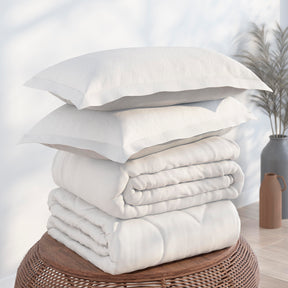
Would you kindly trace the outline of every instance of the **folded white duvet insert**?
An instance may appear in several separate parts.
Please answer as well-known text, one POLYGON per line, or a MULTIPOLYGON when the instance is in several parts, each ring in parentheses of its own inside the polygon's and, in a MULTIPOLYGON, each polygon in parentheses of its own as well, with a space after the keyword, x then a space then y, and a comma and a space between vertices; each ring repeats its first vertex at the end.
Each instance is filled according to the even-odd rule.
POLYGON ((239 148, 235 142, 222 137, 209 137, 196 142, 175 147, 121 164, 106 160, 94 159, 72 153, 60 151, 56 155, 53 166, 53 177, 56 184, 110 215, 124 219, 139 217, 182 209, 215 201, 237 198, 242 189, 244 178, 241 169, 237 163, 231 160, 238 158, 239 148))
POLYGON ((49 235, 57 240, 104 271, 113 274, 125 273, 168 262, 224 248, 235 244, 238 239, 240 230, 240 220, 236 209, 230 201, 220 201, 182 210, 147 216, 135 219, 124 220, 110 216, 63 189, 57 189, 50 192, 49 203, 51 214, 47 227, 49 235))

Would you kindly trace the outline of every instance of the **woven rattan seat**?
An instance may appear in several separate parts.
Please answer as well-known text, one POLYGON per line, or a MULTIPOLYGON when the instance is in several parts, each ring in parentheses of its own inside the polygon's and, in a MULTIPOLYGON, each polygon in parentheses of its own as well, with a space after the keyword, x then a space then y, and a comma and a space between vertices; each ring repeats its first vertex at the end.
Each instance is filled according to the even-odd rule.
POLYGON ((98 287, 107 287, 111 288, 118 287, 128 288, 133 287, 163 287, 168 288, 177 287, 218 288, 222 287, 237 288, 250 288, 258 287, 259 279, 259 274, 257 260, 253 252, 247 242, 242 237, 235 246, 211 253, 198 256, 162 265, 131 273, 116 275, 112 275, 105 273, 67 248, 63 245, 52 238, 46 233, 29 251, 18 268, 15 286, 17 288, 58 288, 79 287, 83 288, 98 287))

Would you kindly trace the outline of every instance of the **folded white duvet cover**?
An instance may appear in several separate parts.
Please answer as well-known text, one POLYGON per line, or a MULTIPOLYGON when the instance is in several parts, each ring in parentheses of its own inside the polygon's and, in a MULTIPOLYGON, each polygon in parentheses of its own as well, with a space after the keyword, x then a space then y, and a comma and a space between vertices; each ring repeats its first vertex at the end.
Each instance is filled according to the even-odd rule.
POLYGON ((240 222, 236 207, 228 200, 215 202, 185 209, 147 216, 140 218, 124 220, 110 216, 67 191, 63 189, 56 189, 49 194, 49 206, 52 215, 49 219, 47 226, 49 235, 104 271, 113 274, 130 272, 159 264, 221 249, 235 244, 238 239, 240 230, 240 222))
POLYGON ((56 155, 53 166, 53 177, 56 184, 110 215, 118 218, 127 219, 182 209, 215 201, 237 198, 242 189, 244 179, 242 171, 238 164, 233 161, 239 154, 239 148, 236 143, 223 137, 216 136, 206 138, 196 142, 175 147, 121 164, 108 160, 94 159, 60 150, 56 155))

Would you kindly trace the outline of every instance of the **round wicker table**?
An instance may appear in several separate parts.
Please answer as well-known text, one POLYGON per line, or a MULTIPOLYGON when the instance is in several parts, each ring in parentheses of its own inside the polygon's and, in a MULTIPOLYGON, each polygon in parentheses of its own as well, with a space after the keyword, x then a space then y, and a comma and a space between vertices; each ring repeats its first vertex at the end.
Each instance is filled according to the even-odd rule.
POLYGON ((256 257, 247 242, 241 237, 235 246, 214 252, 154 267, 131 273, 116 275, 112 275, 105 273, 67 248, 63 245, 52 238, 46 233, 29 251, 18 268, 16 280, 15 284, 15 288, 58 288, 79 287, 83 288, 98 287, 107 287, 112 288, 117 287, 130 288, 159 287, 168 288, 173 287, 222 288, 226 287, 233 288, 250 288, 258 287, 259 279, 259 271, 256 257))

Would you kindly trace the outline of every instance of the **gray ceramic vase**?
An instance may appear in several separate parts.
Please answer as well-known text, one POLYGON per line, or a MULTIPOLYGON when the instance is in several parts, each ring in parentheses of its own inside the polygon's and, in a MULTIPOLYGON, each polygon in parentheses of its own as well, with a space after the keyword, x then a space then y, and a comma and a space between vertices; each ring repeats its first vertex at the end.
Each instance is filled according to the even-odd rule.
MULTIPOLYGON (((270 136, 270 140, 263 150, 261 154, 261 183, 262 183, 265 173, 274 173, 283 176, 288 185, 288 137, 283 135, 277 137, 273 136, 270 136)), ((282 219, 288 219, 288 188, 282 193, 282 219)))

